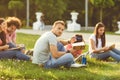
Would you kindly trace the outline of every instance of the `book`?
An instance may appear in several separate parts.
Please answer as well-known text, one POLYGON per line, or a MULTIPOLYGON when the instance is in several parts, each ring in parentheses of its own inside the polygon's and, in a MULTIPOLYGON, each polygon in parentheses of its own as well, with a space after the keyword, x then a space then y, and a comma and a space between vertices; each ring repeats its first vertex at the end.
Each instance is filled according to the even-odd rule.
POLYGON ((14 48, 10 48, 7 50, 21 50, 22 47, 16 47, 14 48))
POLYGON ((115 49, 115 44, 111 44, 113 45, 108 46, 109 50, 113 49, 114 47, 115 49))
POLYGON ((85 49, 85 43, 83 42, 76 42, 78 43, 73 43, 72 45, 73 49, 77 50, 81 50, 85 49))

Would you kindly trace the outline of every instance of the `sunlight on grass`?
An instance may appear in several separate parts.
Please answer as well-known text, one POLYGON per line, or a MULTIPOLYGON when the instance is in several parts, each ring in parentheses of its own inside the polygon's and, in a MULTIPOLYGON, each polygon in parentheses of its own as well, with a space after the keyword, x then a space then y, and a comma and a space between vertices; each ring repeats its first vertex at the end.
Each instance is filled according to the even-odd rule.
POLYGON ((26 44, 25 45, 27 49, 32 49, 33 48, 36 41, 40 36, 38 35, 31 35, 18 33, 17 37, 17 41, 18 45, 20 43, 26 44))
POLYGON ((55 77, 55 73, 54 75, 50 70, 49 72, 48 70, 47 75, 52 77, 54 79, 58 79, 56 75, 55 77))
MULTIPOLYGON (((37 65, 33 64, 29 61, 10 60, 1 60, 0 63, 0 80, 17 80, 15 79, 24 80, 56 80, 119 80, 120 78, 120 74, 119 76, 120 70, 120 63, 114 64, 116 63, 110 63, 103 61, 98 61, 94 59, 89 58, 89 56, 87 56, 87 67, 79 68, 66 68, 62 67, 58 69, 45 69, 37 65)), ((21 34, 19 33, 17 37, 17 43, 21 43, 25 44, 27 49, 32 49, 34 46, 35 41, 39 38, 39 35, 35 35, 21 34)), ((88 45, 86 45, 86 47, 84 51, 82 52, 87 52, 88 50, 88 45)))

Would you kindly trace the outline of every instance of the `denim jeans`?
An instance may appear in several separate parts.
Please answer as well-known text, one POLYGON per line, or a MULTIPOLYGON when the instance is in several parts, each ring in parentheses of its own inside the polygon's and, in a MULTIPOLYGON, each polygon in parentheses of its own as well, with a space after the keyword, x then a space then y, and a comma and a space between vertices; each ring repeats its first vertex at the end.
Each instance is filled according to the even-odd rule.
POLYGON ((57 42, 57 47, 58 51, 65 51, 64 45, 60 42, 57 42))
MULTIPOLYGON (((7 43, 9 46, 9 48, 16 48, 16 44, 15 44, 11 42, 7 43)), ((22 49, 26 50, 25 49, 25 46, 20 49, 22 49)))
POLYGON ((14 50, 9 50, 5 51, 0 51, 0 59, 12 59, 25 60, 30 60, 30 58, 26 55, 22 53, 20 52, 22 51, 14 50))
POLYGON ((65 55, 61 56, 61 57, 56 59, 51 56, 50 57, 49 59, 44 65, 45 68, 57 68, 61 66, 68 67, 70 67, 71 64, 74 63, 73 55, 70 53, 66 53, 65 55))
POLYGON ((10 42, 6 44, 9 45, 9 48, 15 48, 16 46, 14 43, 10 42))
POLYGON ((114 48, 115 49, 113 49, 109 51, 96 54, 97 53, 91 53, 91 57, 102 60, 104 60, 110 57, 111 57, 117 61, 120 61, 120 51, 114 48))

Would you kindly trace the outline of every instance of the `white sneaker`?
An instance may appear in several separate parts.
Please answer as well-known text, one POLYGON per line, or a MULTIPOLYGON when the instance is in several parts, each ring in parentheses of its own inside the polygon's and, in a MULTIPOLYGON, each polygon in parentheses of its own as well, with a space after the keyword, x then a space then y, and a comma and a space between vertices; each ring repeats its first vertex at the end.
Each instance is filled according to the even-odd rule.
POLYGON ((87 67, 85 66, 87 65, 83 64, 74 63, 73 65, 72 63, 70 67, 78 68, 81 67, 87 67))

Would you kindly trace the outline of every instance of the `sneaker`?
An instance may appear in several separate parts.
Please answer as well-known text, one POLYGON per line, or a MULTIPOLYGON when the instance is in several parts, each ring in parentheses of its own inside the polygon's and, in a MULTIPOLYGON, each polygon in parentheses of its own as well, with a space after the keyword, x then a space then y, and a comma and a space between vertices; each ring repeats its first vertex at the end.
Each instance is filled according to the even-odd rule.
POLYGON ((70 67, 78 68, 81 67, 87 67, 85 66, 87 65, 83 64, 74 63, 73 65, 72 63, 70 67))
POLYGON ((27 50, 29 51, 25 51, 27 52, 24 54, 29 55, 33 56, 33 50, 27 50))

